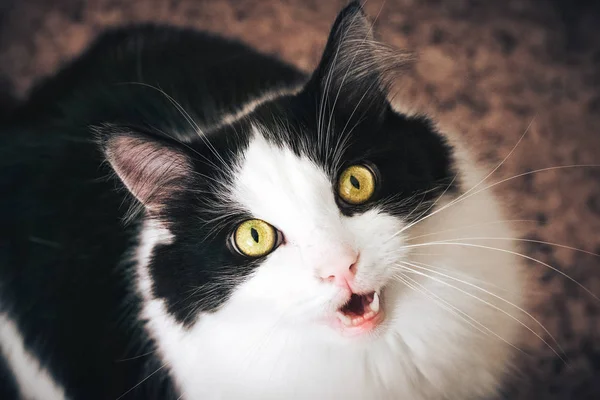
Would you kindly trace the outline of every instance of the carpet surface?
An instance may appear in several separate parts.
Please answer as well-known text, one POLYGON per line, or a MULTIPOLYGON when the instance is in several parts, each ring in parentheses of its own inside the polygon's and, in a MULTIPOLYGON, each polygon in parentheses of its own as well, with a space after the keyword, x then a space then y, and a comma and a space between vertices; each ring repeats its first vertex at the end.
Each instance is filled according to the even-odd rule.
MULTIPOLYGON (((419 59, 398 84, 403 103, 432 114, 442 126, 463 136, 480 161, 491 170, 509 154, 525 131, 522 141, 486 183, 491 183, 540 169, 574 165, 600 164, 600 35, 595 14, 582 12, 575 16, 555 7, 559 0, 455 1, 423 0, 370 0, 365 6, 369 14, 377 17, 378 36, 387 43, 417 52, 419 59)), ((531 276, 529 312, 551 332, 567 355, 566 363, 533 334, 517 344, 523 351, 504 395, 508 399, 600 399, 600 301, 593 296, 600 297, 600 258, 589 253, 600 253, 600 168, 582 166, 533 172, 498 184, 493 189, 506 203, 512 219, 517 219, 524 240, 522 248, 531 276)), ((191 0, 36 0, 20 1, 0 0, 0 102, 24 96, 33 83, 48 75, 82 51, 98 34, 112 26, 151 21, 203 29, 239 39, 267 53, 275 54, 307 71, 314 67, 323 48, 330 25, 345 1, 307 0, 231 0, 213 1, 191 0)), ((530 319, 528 324, 559 352, 557 345, 530 319)))

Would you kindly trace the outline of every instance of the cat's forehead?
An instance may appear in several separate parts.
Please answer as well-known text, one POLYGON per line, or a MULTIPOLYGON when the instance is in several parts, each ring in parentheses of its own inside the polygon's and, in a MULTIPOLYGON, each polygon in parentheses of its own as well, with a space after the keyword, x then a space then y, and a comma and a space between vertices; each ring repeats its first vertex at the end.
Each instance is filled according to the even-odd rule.
POLYGON ((315 221, 339 214, 333 193, 332 180, 323 167, 307 156, 294 152, 290 147, 280 143, 276 144, 266 139, 265 127, 254 125, 251 129, 250 139, 247 147, 240 156, 236 176, 233 182, 232 194, 236 202, 240 204, 254 216, 279 225, 307 225, 314 225, 315 221))

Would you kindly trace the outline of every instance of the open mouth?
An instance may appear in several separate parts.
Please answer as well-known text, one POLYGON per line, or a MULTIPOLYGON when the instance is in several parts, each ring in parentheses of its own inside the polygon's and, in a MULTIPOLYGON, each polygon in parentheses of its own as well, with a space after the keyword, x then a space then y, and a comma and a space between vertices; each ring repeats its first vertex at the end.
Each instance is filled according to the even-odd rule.
POLYGON ((366 294, 359 294, 353 293, 347 303, 337 310, 336 315, 339 321, 346 327, 363 327, 367 329, 374 327, 382 314, 381 307, 380 291, 374 291, 366 294))

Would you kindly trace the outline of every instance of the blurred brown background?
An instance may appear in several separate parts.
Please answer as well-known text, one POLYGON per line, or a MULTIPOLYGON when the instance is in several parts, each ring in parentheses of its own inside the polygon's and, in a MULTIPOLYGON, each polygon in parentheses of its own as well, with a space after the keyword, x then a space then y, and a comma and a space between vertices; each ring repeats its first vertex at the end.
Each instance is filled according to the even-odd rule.
MULTIPOLYGON (((491 181, 542 168, 579 164, 600 164, 600 1, 530 0, 386 0, 368 0, 366 9, 373 17, 382 9, 377 21, 379 36, 386 42, 418 52, 419 60, 401 83, 401 95, 406 102, 433 114, 445 127, 462 134, 482 162, 494 166, 508 154, 530 123, 524 141, 493 176, 491 181)), ((111 26, 152 21, 209 30, 240 39, 265 52, 275 54, 308 71, 316 65, 329 28, 345 0, 87 0, 0 0, 0 103, 9 104, 13 97, 22 98, 33 84, 81 52, 95 36, 111 26)), ((531 288, 531 312, 553 333, 567 354, 569 366, 559 360, 549 348, 532 336, 519 345, 525 352, 504 396, 508 399, 600 399, 600 302, 570 281, 540 264, 528 263, 533 278, 531 288)), ((529 220, 519 223, 525 238, 556 243, 600 254, 600 168, 575 167, 535 173, 503 183, 495 188, 509 206, 512 219, 529 220)), ((523 245, 524 253, 560 269, 600 296, 600 258, 561 247, 530 242, 523 245)))

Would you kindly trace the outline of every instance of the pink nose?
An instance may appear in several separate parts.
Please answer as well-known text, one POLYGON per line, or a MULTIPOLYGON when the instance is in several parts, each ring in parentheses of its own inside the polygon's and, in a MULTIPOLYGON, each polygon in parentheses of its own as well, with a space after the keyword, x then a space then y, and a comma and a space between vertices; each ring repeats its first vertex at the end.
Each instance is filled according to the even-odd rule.
POLYGON ((335 257, 327 258, 327 261, 324 260, 321 268, 318 269, 319 277, 324 281, 333 283, 338 286, 345 288, 351 288, 356 272, 356 267, 358 259, 358 253, 349 249, 339 253, 335 257))

